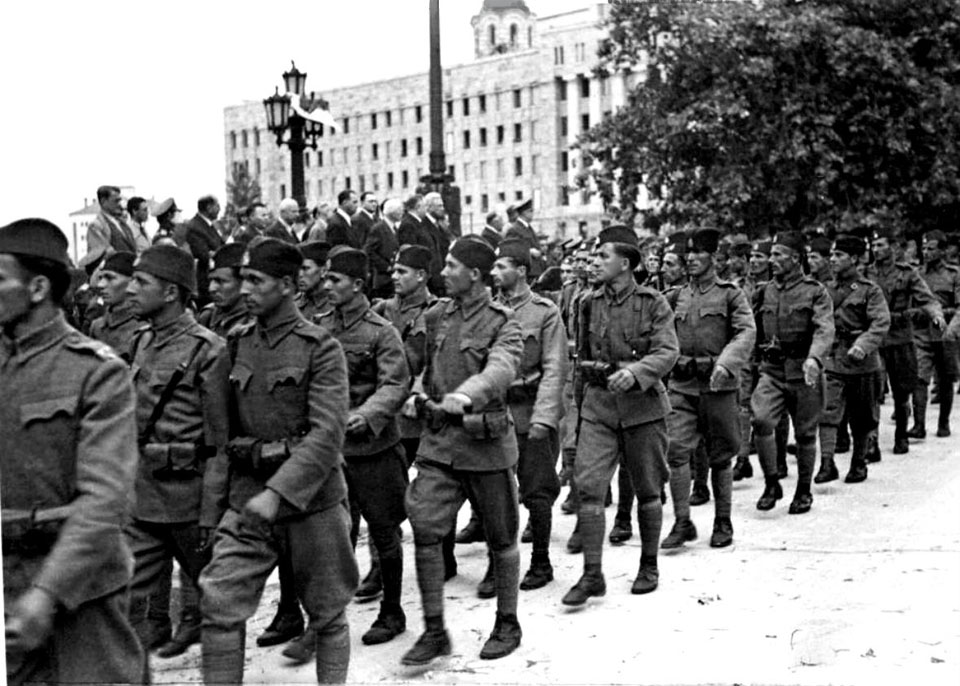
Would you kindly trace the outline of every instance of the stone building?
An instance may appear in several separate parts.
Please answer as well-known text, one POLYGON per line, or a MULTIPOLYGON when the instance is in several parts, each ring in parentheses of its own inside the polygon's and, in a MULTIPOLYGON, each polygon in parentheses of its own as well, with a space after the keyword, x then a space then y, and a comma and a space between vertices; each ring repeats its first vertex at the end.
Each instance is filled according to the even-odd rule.
MULTIPOLYGON (((593 72, 607 6, 601 3, 563 14, 536 17, 522 0, 485 0, 474 19, 475 61, 443 69, 445 158, 461 192, 463 233, 480 232, 488 211, 500 211, 519 200, 533 197, 536 227, 547 234, 573 238, 582 229, 598 231, 603 210, 599 197, 575 189, 580 159, 571 147, 581 133, 625 102, 625 94, 642 75, 633 72, 598 79, 593 72)), ((333 132, 328 126, 318 141, 318 148, 304 153, 307 207, 334 200, 340 190, 373 191, 380 197, 403 197, 414 191, 420 177, 429 172, 429 74, 423 73, 323 92, 339 127, 333 132)), ((263 104, 258 101, 227 107, 224 114, 226 174, 229 181, 234 166, 243 164, 262 187, 264 201, 271 207, 290 194, 289 149, 277 147, 267 128, 263 104)))

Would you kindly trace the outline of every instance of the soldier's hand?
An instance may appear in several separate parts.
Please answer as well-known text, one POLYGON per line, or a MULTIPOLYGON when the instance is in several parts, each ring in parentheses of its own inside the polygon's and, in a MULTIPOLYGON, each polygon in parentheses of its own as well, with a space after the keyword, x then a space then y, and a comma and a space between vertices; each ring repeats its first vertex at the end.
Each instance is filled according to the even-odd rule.
POLYGON ((418 399, 425 396, 415 394, 412 395, 406 400, 401 409, 401 414, 405 417, 412 419, 416 419, 418 415, 416 404, 418 399))
POLYGON ((852 359, 859 362, 863 360, 866 356, 866 352, 858 345, 853 345, 848 351, 847 355, 852 359))
POLYGON ((549 434, 549 427, 543 424, 537 423, 531 424, 528 436, 528 440, 537 441, 545 440, 549 434))
POLYGON ((567 466, 563 466, 558 476, 559 478, 561 487, 569 484, 573 475, 573 471, 571 467, 567 466))
POLYGON ((611 374, 607 379, 607 385, 609 390, 620 393, 629 391, 636 385, 637 381, 633 374, 628 369, 621 369, 611 374))
POLYGON ((367 420, 362 416, 358 414, 353 414, 348 417, 346 428, 346 432, 351 435, 361 434, 367 431, 368 427, 367 420))
POLYGON ((29 652, 42 646, 52 632, 56 610, 56 599, 45 590, 33 586, 14 602, 13 608, 7 608, 7 614, 5 632, 5 641, 8 652, 29 652))
POLYGON ((279 507, 280 501, 280 495, 270 489, 266 489, 259 494, 249 499, 244 507, 243 517, 248 522, 256 527, 267 525, 271 523, 275 520, 279 507))
POLYGON ((212 545, 214 533, 216 529, 215 527, 203 526, 199 526, 199 534, 197 546, 197 552, 202 552, 208 549, 212 545))
POLYGON ((811 387, 816 387, 819 381, 820 375, 820 365, 814 358, 807 358, 803 364, 804 379, 806 384, 811 387))
POLYGON ((936 329, 942 333, 946 328, 947 324, 945 318, 939 315, 933 319, 932 322, 936 329))
POLYGON ((446 413, 452 415, 462 415, 468 412, 472 405, 472 401, 467 395, 460 393, 451 393, 443 396, 442 400, 440 404, 440 409, 446 413))
POLYGON ((731 372, 721 365, 717 364, 714 368, 710 378, 709 387, 711 391, 716 391, 720 390, 723 384, 728 382, 733 376, 731 372))

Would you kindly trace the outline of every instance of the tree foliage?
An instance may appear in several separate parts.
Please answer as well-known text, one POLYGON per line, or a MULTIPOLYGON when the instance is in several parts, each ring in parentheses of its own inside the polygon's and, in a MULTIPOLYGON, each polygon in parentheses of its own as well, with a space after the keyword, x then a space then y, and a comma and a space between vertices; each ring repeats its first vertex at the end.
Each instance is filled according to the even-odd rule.
POLYGON ((231 232, 240 222, 240 217, 250 205, 261 200, 261 190, 258 180, 252 178, 246 166, 242 164, 236 164, 233 169, 231 179, 227 184, 227 202, 225 207, 223 220, 231 232))
POLYGON ((616 185, 624 199, 632 201, 642 183, 655 201, 655 219, 676 224, 695 222, 756 235, 770 229, 820 227, 839 231, 891 223, 906 229, 956 228, 960 203, 960 0, 771 0, 767 2, 671 3, 613 0, 608 19, 608 36, 600 46, 601 73, 627 69, 646 73, 628 93, 627 104, 581 137, 585 158, 583 183, 589 173, 608 202, 616 185))

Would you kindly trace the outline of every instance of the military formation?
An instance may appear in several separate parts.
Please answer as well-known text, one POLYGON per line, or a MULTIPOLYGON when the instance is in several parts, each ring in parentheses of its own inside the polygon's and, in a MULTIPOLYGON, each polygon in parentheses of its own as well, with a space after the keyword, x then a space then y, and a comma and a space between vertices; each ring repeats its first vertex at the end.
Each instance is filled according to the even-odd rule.
MULTIPOLYGON (((577 517, 566 551, 583 556, 582 577, 556 600, 575 608, 608 591, 602 562, 613 478, 620 497, 609 541, 618 545, 633 536, 633 502, 641 551, 630 594, 649 594, 659 586, 658 554, 698 539, 690 509, 713 500, 714 518, 708 546, 723 549, 734 542, 733 481, 754 478, 753 453, 765 483, 755 508, 772 511, 782 499, 788 452, 796 452, 797 480, 786 512, 796 516, 815 511, 812 485, 840 479, 837 454, 851 453, 845 483, 862 483, 882 454, 876 432, 885 393, 894 399, 894 455, 927 438, 926 405, 939 403, 936 437, 947 437, 957 378, 960 288, 956 237, 932 230, 910 243, 894 229, 825 236, 782 230, 754 242, 707 227, 672 232, 662 241, 640 240, 631 225, 611 223, 591 239, 565 244, 558 265, 531 226, 532 208, 525 202, 505 234, 495 216, 481 234, 453 238, 441 251, 400 241, 389 264, 346 242, 290 241, 265 236, 225 244, 203 256, 165 241, 136 251, 104 249, 92 271, 101 306, 84 320, 73 305, 67 241, 55 224, 28 218, 0 228, 0 414, 7 675, 9 681, 144 683, 150 679, 149 655, 173 657, 200 643, 204 684, 240 684, 244 676, 247 621, 258 611, 268 578, 278 569, 281 596, 274 619, 255 643, 279 646, 295 664, 315 660, 318 683, 345 683, 351 659, 349 604, 380 599, 379 615, 361 636, 364 647, 386 643, 407 632, 403 592, 419 591, 423 630, 402 657, 403 665, 424 666, 453 651, 445 619, 444 583, 458 573, 453 541, 485 543, 490 561, 476 594, 496 599, 492 628, 478 656, 492 661, 510 655, 523 641, 520 593, 550 593, 552 516, 557 509, 577 517), (362 579, 355 551, 365 521, 372 566, 362 579), (173 562, 179 569, 179 618, 169 618, 173 562), (473 515, 467 529, 456 533, 457 516, 468 502, 473 515), (413 547, 414 574, 404 572, 404 545, 413 547), (529 562, 521 554, 520 541, 531 543, 529 562), (673 519, 664 535, 664 507, 673 519)), ((404 236, 399 203, 388 206, 388 229, 404 236)))

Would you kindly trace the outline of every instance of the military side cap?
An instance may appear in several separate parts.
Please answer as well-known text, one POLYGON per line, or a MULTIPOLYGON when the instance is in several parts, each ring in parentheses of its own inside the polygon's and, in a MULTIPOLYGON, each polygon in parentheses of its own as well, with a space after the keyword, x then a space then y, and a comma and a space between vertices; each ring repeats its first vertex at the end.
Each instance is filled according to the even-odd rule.
POLYGON ((321 241, 311 241, 309 242, 300 244, 299 248, 304 260, 309 259, 319 265, 323 265, 328 259, 331 247, 327 242, 321 241))
POLYGON ((788 248, 800 254, 804 253, 805 242, 802 235, 799 231, 790 230, 778 232, 774 240, 774 245, 780 245, 788 248))
POLYGON ((400 247, 396 257, 396 263, 411 269, 429 271, 432 258, 432 254, 430 250, 424 246, 412 244, 406 244, 400 247))
POLYGON ((364 252, 348 246, 338 245, 330 251, 328 258, 328 271, 338 273, 354 279, 366 280, 368 272, 368 258, 364 252))
POLYGON ((892 226, 882 226, 874 229, 872 236, 873 239, 886 239, 892 241, 900 239, 901 235, 900 230, 892 226))
POLYGON ((810 239, 808 244, 809 250, 825 257, 829 256, 832 246, 830 240, 824 236, 820 235, 816 235, 810 239))
POLYGON ((531 263, 529 247, 529 244, 523 241, 514 239, 510 239, 502 241, 498 249, 498 257, 504 257, 512 259, 518 265, 525 266, 529 268, 531 263))
POLYGON ((213 256, 211 260, 211 269, 214 270, 225 268, 239 268, 242 263, 243 256, 246 246, 241 243, 232 243, 224 246, 217 251, 213 256))
POLYGON ((607 243, 614 243, 627 245, 635 249, 639 250, 638 241, 636 234, 633 230, 624 225, 611 225, 600 232, 597 239, 598 246, 607 243))
POLYGON ((718 250, 720 244, 721 234, 719 230, 714 228, 702 228, 694 231, 688 241, 687 251, 706 252, 712 254, 718 250))
POLYGON ((451 256, 468 268, 479 270, 483 273, 487 273, 491 270, 496 259, 496 253, 486 242, 478 238, 463 237, 454 242, 450 249, 451 256))
POLYGON ((159 217, 169 212, 179 210, 173 198, 172 197, 164 200, 155 207, 152 213, 154 217, 159 217))
POLYGON ((533 202, 532 197, 515 205, 513 210, 518 214, 524 212, 533 208, 533 202))
POLYGON ((275 238, 264 238, 259 241, 248 246, 243 258, 242 266, 251 269, 262 272, 275 278, 282 278, 286 276, 296 277, 302 264, 303 258, 298 248, 290 244, 275 238))
POLYGON ((866 243, 862 238, 851 235, 843 234, 836 237, 834 244, 834 249, 855 257, 863 255, 866 251, 866 243))
POLYGON ((119 251, 108 255, 102 264, 102 269, 115 272, 124 276, 132 276, 136 259, 135 253, 124 251, 119 251))
POLYGON ((689 238, 688 231, 678 230, 668 236, 667 242, 664 249, 664 254, 670 253, 681 256, 685 256, 687 251, 687 245, 689 238))
POLYGON ((37 218, 27 218, 19 220, 0 228, 0 253, 10 254, 28 257, 42 258, 69 267, 70 263, 67 252, 68 248, 68 242, 62 231, 54 224, 48 220, 37 218))
POLYGON ((771 253, 772 241, 768 240, 762 240, 753 242, 751 249, 751 254, 762 254, 768 257, 771 253))
POLYGON ((152 246, 144 251, 134 263, 134 270, 141 271, 185 288, 192 293, 196 292, 196 275, 193 257, 187 252, 175 246, 162 244, 152 246))
POLYGON ((934 229, 925 233, 923 236, 923 241, 937 241, 938 247, 943 248, 947 240, 944 232, 938 229, 934 229))

